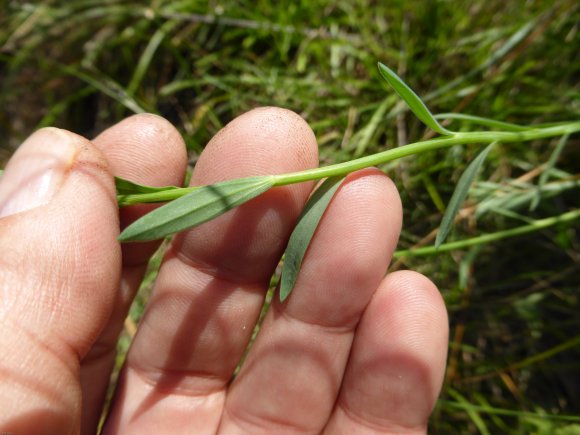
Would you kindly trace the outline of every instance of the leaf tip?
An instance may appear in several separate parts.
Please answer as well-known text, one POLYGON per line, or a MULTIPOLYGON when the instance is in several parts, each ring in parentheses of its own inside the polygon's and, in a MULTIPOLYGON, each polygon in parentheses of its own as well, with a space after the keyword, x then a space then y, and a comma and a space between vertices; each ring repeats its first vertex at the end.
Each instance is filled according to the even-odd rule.
POLYGON ((287 290, 285 291, 284 292, 281 288, 279 294, 279 299, 282 303, 286 300, 290 293, 291 292, 287 290))
POLYGON ((441 125, 430 111, 423 101, 413 90, 410 86, 406 84, 402 78, 397 75, 394 71, 382 63, 378 61, 378 68, 382 77, 404 101, 412 112, 426 125, 434 131, 440 134, 448 136, 454 134, 454 133, 441 125))
POLYGON ((128 236, 126 229, 125 230, 121 232, 117 238, 118 241, 124 243, 122 242, 127 242, 132 241, 132 236, 129 234, 128 236))
POLYGON ((435 250, 438 250, 441 245, 446 237, 446 235, 443 231, 439 230, 437 233, 435 242, 434 244, 435 250))

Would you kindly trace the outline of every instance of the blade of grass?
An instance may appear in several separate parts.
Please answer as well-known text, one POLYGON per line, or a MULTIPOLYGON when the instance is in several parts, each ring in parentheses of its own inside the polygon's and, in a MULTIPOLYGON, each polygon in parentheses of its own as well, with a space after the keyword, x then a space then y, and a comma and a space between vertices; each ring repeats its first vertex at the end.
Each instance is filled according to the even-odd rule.
POLYGON ((437 248, 443 243, 452 227, 455 216, 463 203, 469 191, 471 185, 480 168, 485 160, 491 149, 496 142, 493 142, 484 149, 468 166, 460 178, 454 192, 446 209, 438 232, 436 237, 435 246, 437 248))
POLYGON ((572 338, 560 344, 542 352, 538 354, 533 355, 519 362, 511 364, 508 366, 507 370, 512 370, 519 369, 530 366, 544 360, 551 358, 556 355, 562 352, 571 348, 576 347, 580 345, 580 335, 577 335, 572 338))
MULTIPOLYGON (((355 149, 354 156, 361 156, 365 153, 373 135, 375 134, 380 124, 384 122, 384 117, 388 108, 394 104, 394 101, 390 98, 386 98, 375 111, 367 125, 358 132, 355 135, 350 141, 357 144, 355 149)), ((391 96, 395 98, 397 96, 391 96)))
POLYGON ((498 121, 493 119, 471 115, 464 114, 460 113, 443 113, 434 115, 435 119, 447 119, 460 120, 470 122, 479 125, 495 128, 499 130, 508 131, 522 131, 529 130, 534 128, 533 126, 529 127, 521 126, 516 124, 498 121))
POLYGON ((461 405, 463 410, 467 413, 471 420, 478 429, 482 435, 490 435, 490 431, 484 421, 479 414, 480 409, 481 407, 475 407, 462 395, 458 392, 450 388, 447 391, 448 394, 456 400, 461 405))
POLYGON ((316 229, 321 219, 333 196, 346 177, 333 177, 325 180, 316 190, 307 202, 295 228, 292 233, 285 252, 285 257, 281 276, 280 293, 279 297, 282 302, 288 297, 293 289, 297 279, 304 256, 316 229))
POLYGON ((569 138, 569 134, 565 134, 567 135, 563 135, 551 154, 546 166, 540 176, 538 181, 537 190, 535 195, 530 205, 530 211, 535 210, 540 201, 543 188, 547 181, 551 171, 554 167, 562 151, 567 143, 569 138))
POLYGON ((514 49, 532 32, 542 17, 540 16, 527 22, 508 38, 498 49, 491 53, 488 59, 464 75, 448 82, 448 83, 423 97, 427 101, 446 94, 451 90, 470 80, 488 69, 511 52, 514 49))
POLYGON ((273 186, 273 176, 262 176, 231 180, 206 186, 201 186, 190 193, 175 200, 147 214, 130 225, 119 235, 119 240, 124 242, 131 241, 148 241, 162 238, 175 233, 198 225, 214 218, 266 191, 273 186))
POLYGON ((55 125, 59 116, 64 113, 76 102, 81 100, 93 93, 97 91, 94 87, 87 85, 80 90, 71 94, 71 95, 53 104, 52 108, 47 108, 47 113, 42 118, 36 127, 37 128, 41 128, 55 125))
MULTIPOLYGON (((537 192, 537 188, 531 188, 524 189, 519 189, 513 188, 506 192, 502 192, 484 199, 479 202, 476 208, 475 217, 478 218, 489 212, 494 212, 500 208, 512 210, 516 210, 521 208, 528 203, 532 201, 537 192)), ((541 195, 544 199, 553 197, 562 193, 568 190, 577 189, 580 185, 580 180, 575 179, 564 181, 560 181, 547 183, 540 188, 541 195)))
POLYGON ((379 62, 378 66, 380 74, 395 91, 405 102, 413 113, 425 124, 433 130, 443 135, 450 135, 454 133, 446 129, 438 122, 422 100, 396 73, 383 64, 379 62))
POLYGON ((152 108, 144 107, 144 105, 128 94, 126 90, 116 82, 96 71, 86 70, 82 70, 73 66, 67 65, 61 65, 61 69, 66 73, 82 80, 115 100, 131 111, 135 113, 155 112, 152 108))
POLYGON ((454 402, 447 400, 441 400, 437 403, 448 407, 467 411, 468 409, 475 412, 524 418, 538 418, 559 421, 567 421, 580 423, 580 416, 570 415, 564 415, 546 414, 499 408, 477 405, 472 404, 464 401, 458 402, 454 402))
POLYGON ((430 197, 434 205, 436 206, 437 210, 443 213, 445 210, 445 205, 439 193, 435 184, 429 174, 425 172, 425 173, 421 174, 421 178, 430 197))
POLYGON ((168 21, 159 29, 155 32, 141 56, 136 67, 130 82, 127 87, 127 94, 134 95, 141 83, 151 64, 154 55, 161 44, 177 23, 173 21, 168 21))

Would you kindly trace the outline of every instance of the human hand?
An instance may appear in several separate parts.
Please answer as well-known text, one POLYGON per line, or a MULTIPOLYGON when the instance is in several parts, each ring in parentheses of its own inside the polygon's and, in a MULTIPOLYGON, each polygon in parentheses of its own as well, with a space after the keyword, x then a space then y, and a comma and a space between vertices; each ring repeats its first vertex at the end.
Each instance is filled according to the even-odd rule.
MULTIPOLYGON (((278 187, 220 217, 174 238, 165 258, 149 302, 129 352, 104 429, 104 433, 345 433, 425 433, 427 420, 439 393, 445 366, 448 330, 446 310, 436 287, 422 275, 407 271, 384 275, 396 245, 402 218, 400 199, 392 181, 375 169, 350 174, 329 206, 307 252, 296 287, 286 303, 275 298, 239 374, 230 382, 253 332, 269 282, 312 184, 278 187)), ((0 431, 18 433, 95 433, 115 356, 116 340, 156 243, 118 245, 118 231, 154 206, 140 205, 118 210, 112 173, 148 185, 180 185, 186 168, 185 145, 176 130, 160 117, 138 114, 104 132, 91 142, 69 132, 52 129, 41 130, 30 137, 14 156, 0 182, 0 314, 2 318, 0 374, 0 431)), ((314 134, 301 118, 285 110, 265 107, 240 116, 213 138, 196 164, 192 183, 207 184, 238 177, 303 170, 319 164, 314 134)))

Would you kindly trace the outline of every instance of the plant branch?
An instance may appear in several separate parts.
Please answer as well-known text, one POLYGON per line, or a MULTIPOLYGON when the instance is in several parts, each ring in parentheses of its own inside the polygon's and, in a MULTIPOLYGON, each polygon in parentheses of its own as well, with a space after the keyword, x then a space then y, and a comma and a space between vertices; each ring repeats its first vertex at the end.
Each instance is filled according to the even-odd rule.
POLYGON ((393 256, 396 258, 415 256, 426 256, 465 248, 488 243, 537 231, 566 222, 570 222, 580 218, 580 209, 575 209, 558 216, 537 220, 530 224, 502 231, 486 234, 476 237, 443 244, 437 248, 434 246, 429 246, 413 249, 396 251, 393 256))
MULTIPOLYGON (((533 128, 523 131, 456 132, 450 135, 413 143, 349 161, 328 166, 297 172, 270 176, 275 186, 280 186, 331 177, 344 176, 354 171, 382 164, 409 156, 454 146, 477 143, 484 144, 496 141, 504 143, 527 141, 570 134, 580 131, 580 122, 571 122, 540 128, 533 128)), ((119 206, 126 206, 141 203, 163 202, 173 200, 192 192, 193 188, 179 188, 171 187, 171 190, 156 192, 118 195, 119 206)))
POLYGON ((351 172, 361 169, 382 164, 405 157, 444 148, 471 143, 490 143, 496 141, 504 143, 526 141, 569 134, 580 131, 580 122, 573 122, 560 125, 514 132, 498 131, 460 133, 454 133, 448 136, 433 139, 410 144, 353 160, 329 166, 298 172, 278 175, 274 175, 274 186, 278 186, 337 176, 343 176, 351 172))

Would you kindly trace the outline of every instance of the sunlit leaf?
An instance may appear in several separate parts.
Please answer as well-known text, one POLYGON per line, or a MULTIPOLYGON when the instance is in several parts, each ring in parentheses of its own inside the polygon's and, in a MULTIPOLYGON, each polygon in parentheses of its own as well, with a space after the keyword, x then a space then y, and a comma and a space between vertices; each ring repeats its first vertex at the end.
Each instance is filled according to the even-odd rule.
POLYGON ((303 259, 315 231, 327 207, 335 193, 345 178, 346 177, 333 177, 325 180, 316 190, 307 202, 295 228, 291 235, 285 253, 285 257, 281 276, 280 293, 280 300, 283 301, 287 298, 293 289, 297 279, 303 259))
POLYGON ((396 73, 380 62, 378 64, 379 72, 386 81, 405 102, 413 113, 425 124, 433 130, 443 135, 450 135, 454 133, 446 129, 438 122, 422 100, 396 73))
POLYGON ((468 166, 465 171, 461 176, 444 214, 440 227, 436 237, 435 245, 437 249, 444 241, 452 228, 454 219, 465 199, 468 193, 470 187, 474 179, 492 147, 497 142, 494 142, 486 147, 468 166))
POLYGON ((273 186, 273 178, 269 176, 236 179, 200 187, 192 192, 173 201, 147 214, 126 228, 119 237, 119 241, 145 241, 158 239, 193 227, 212 219, 245 202, 261 194, 273 186))

